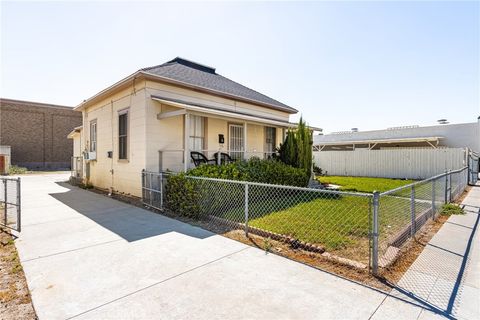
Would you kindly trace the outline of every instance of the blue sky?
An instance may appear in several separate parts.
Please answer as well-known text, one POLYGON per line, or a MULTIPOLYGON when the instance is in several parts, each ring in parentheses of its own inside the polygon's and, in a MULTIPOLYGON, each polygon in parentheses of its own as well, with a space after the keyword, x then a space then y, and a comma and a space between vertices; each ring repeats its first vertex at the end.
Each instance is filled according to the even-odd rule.
POLYGON ((162 63, 178 56, 216 67, 217 72, 300 110, 309 124, 324 128, 326 132, 347 130, 355 126, 363 130, 405 125, 430 125, 445 117, 451 122, 474 122, 480 113, 480 2, 387 2, 356 2, 207 3, 66 2, 1 3, 1 97, 69 105, 75 105, 140 68, 162 63))

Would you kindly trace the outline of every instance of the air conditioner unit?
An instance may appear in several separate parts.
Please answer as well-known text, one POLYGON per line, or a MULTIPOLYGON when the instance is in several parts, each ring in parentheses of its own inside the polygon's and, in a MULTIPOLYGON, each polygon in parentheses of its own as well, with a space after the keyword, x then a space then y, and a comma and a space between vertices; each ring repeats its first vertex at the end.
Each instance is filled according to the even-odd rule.
POLYGON ((96 160, 96 152, 84 152, 84 159, 87 160, 96 160))

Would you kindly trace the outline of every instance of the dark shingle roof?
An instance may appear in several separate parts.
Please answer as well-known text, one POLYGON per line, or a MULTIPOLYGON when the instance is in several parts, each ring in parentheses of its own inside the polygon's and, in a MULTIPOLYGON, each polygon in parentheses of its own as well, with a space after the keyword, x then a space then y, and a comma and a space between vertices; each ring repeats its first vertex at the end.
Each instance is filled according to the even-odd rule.
POLYGON ((269 97, 222 76, 216 73, 214 68, 203 65, 178 57, 168 62, 157 66, 141 69, 141 71, 173 80, 182 82, 200 89, 206 89, 215 91, 220 93, 234 96, 263 104, 267 104, 273 108, 295 114, 297 110, 269 97))

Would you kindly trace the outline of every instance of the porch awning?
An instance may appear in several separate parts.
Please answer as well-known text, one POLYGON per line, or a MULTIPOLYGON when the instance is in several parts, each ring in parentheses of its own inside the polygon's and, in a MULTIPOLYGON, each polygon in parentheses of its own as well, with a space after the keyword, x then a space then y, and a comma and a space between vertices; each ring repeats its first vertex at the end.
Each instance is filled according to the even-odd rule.
POLYGON ((187 113, 187 111, 203 113, 219 117, 224 117, 266 124, 284 127, 296 127, 297 124, 261 116, 256 116, 238 112, 229 111, 216 107, 197 103, 193 103, 171 98, 152 95, 152 99, 163 103, 169 105, 183 109, 183 110, 161 113, 157 115, 158 120, 170 116, 176 116, 187 113))

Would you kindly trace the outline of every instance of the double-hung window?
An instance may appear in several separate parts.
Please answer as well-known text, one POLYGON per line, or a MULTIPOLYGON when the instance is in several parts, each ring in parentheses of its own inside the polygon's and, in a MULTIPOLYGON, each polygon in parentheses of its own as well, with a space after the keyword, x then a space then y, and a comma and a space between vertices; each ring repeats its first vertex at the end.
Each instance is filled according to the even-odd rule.
POLYGON ((128 159, 128 110, 124 110, 124 111, 119 112, 118 118, 119 132, 118 130, 119 136, 119 154, 118 158, 121 159, 128 159))
POLYGON ((265 147, 266 158, 270 158, 275 151, 276 145, 276 128, 274 127, 265 127, 265 135, 266 139, 265 141, 266 149, 265 147))
POLYGON ((195 151, 202 152, 204 151, 205 129, 205 118, 201 116, 190 115, 190 121, 189 125, 190 127, 189 140, 189 144, 190 151, 195 151))
POLYGON ((90 151, 92 152, 96 152, 97 150, 97 120, 92 120, 90 123, 90 151))

